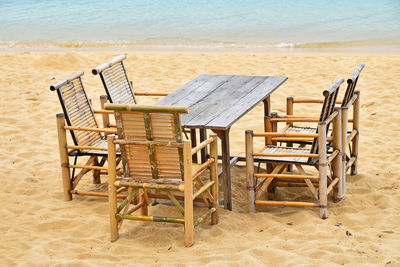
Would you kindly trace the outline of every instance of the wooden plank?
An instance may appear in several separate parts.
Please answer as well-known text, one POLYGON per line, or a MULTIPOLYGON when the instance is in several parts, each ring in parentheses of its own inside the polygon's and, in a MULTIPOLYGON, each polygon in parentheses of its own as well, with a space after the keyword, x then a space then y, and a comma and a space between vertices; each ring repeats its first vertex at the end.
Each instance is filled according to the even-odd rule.
POLYGON ((185 118, 185 125, 198 127, 207 125, 212 120, 225 110, 235 105, 238 100, 250 92, 254 88, 265 80, 267 77, 247 76, 234 76, 234 77, 209 94, 192 106, 190 106, 190 113, 185 118))
POLYGON ((215 91, 219 91, 221 86, 223 86, 227 83, 231 81, 236 76, 228 75, 208 75, 209 79, 199 87, 197 88, 193 88, 189 94, 174 104, 174 105, 185 106, 189 106, 193 108, 193 106, 215 91))
POLYGON ((287 80, 287 77, 268 77, 264 82, 260 84, 240 99, 236 100, 235 104, 224 110, 216 117, 211 121, 207 123, 207 128, 214 128, 229 127, 240 118, 252 109, 281 85, 287 80))
POLYGON ((190 94, 191 90, 199 88, 202 84, 204 84, 208 78, 206 74, 200 74, 200 75, 183 85, 179 88, 175 90, 167 96, 159 100, 156 104, 159 105, 173 105, 180 100, 190 94))
POLYGON ((156 103, 156 105, 190 105, 197 102, 198 100, 203 98, 203 97, 223 83, 230 79, 233 75, 215 75, 201 74, 195 78, 173 92, 156 103))

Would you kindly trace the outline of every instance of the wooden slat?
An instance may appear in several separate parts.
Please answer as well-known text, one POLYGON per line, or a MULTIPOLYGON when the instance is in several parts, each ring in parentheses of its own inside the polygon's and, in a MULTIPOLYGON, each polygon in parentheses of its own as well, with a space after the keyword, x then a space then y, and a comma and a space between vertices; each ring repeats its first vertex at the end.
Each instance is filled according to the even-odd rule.
POLYGON ((205 128, 224 129, 233 123, 267 96, 287 79, 287 77, 248 76, 214 75, 206 75, 202 74, 156 103, 158 105, 184 105, 190 107, 190 114, 182 114, 182 125, 189 128, 196 128, 202 122, 205 128), (240 81, 248 79, 265 79, 262 83, 246 89, 240 81), (211 124, 209 124, 212 120, 216 119, 218 114, 222 120, 221 125, 215 121, 211 124), (195 117, 197 121, 192 121, 195 117), (200 120, 206 120, 201 122, 200 120))
MULTIPOLYGON (((73 126, 81 126, 85 127, 98 128, 98 125, 96 121, 88 99, 80 78, 78 77, 68 83, 64 85, 59 88, 60 95, 62 99, 59 100, 63 102, 66 114, 67 120, 73 126)), ((80 133, 72 132, 72 136, 77 145, 90 145, 96 141, 101 139, 101 134, 93 132, 80 133)))
MULTIPOLYGON (((217 128, 229 127, 244 115, 252 109, 265 98, 278 88, 282 84, 287 80, 287 77, 268 77, 260 84, 254 88, 251 89, 246 95, 239 99, 236 99, 235 103, 228 108, 219 113, 217 117, 207 123, 207 127, 210 128, 212 127, 217 128)), ((239 89, 242 90, 242 88, 239 89)))
POLYGON ((177 105, 190 106, 195 103, 200 99, 201 99, 216 88, 217 88, 228 80, 233 76, 231 75, 213 75, 201 74, 178 89, 171 93, 166 97, 157 102, 157 105, 177 105))
POLYGON ((102 71, 101 76, 106 86, 111 98, 111 102, 114 103, 135 104, 136 102, 124 68, 122 61, 102 71))
POLYGON ((238 76, 234 76, 228 81, 212 91, 212 92, 190 107, 190 113, 185 118, 185 125, 193 126, 206 125, 223 111, 230 108, 236 101, 244 96, 255 87, 264 81, 266 77, 238 76), (240 90, 232 90, 235 88, 240 88, 240 90))

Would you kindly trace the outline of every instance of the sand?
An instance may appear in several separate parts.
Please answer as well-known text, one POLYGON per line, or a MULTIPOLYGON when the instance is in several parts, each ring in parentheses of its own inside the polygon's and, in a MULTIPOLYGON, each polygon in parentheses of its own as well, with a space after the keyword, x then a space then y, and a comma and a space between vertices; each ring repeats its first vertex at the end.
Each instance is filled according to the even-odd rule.
MULTIPOLYGON (((2 187, 0 198, 0 264, 5 266, 22 265, 56 265, 89 266, 122 264, 159 266, 178 265, 239 266, 342 265, 355 266, 359 265, 400 266, 400 173, 399 169, 400 143, 400 54, 291 53, 247 53, 157 52, 129 51, 126 63, 127 71, 137 91, 160 91, 171 92, 200 73, 256 75, 282 75, 290 77, 272 96, 272 109, 281 113, 285 111, 286 95, 320 97, 323 90, 340 77, 347 78, 362 61, 366 64, 358 85, 361 95, 361 126, 359 174, 347 178, 347 193, 340 203, 329 202, 329 219, 319 219, 319 210, 311 208, 264 208, 256 214, 248 214, 246 209, 245 170, 243 165, 233 167, 233 211, 221 210, 219 224, 215 226, 205 223, 195 229, 195 245, 190 248, 183 247, 183 226, 160 223, 124 222, 119 241, 112 244, 109 240, 108 207, 106 199, 76 196, 73 201, 64 203, 58 153, 55 114, 61 111, 56 94, 49 90, 49 85, 80 70, 85 70, 84 82, 95 107, 99 106, 98 96, 104 93, 100 78, 90 73, 90 69, 122 52, 78 52, 0 52, 0 180, 2 187)), ((249 129, 262 130, 262 106, 258 106, 233 126, 231 133, 231 154, 244 154, 244 130, 249 129)), ((91 184, 91 176, 87 174, 82 185, 93 190, 99 186, 91 184)), ((173 211, 173 207, 157 204, 150 211, 173 211)), ((140 103, 151 104, 157 98, 139 97, 140 103)), ((298 114, 316 111, 315 107, 297 109, 298 114)))

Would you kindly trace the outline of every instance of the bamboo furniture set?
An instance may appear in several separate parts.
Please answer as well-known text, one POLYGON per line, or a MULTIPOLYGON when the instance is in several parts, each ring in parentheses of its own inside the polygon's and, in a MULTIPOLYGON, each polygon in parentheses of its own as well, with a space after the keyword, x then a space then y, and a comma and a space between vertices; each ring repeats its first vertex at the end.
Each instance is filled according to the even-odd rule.
POLYGON ((319 207, 321 218, 328 218, 328 196, 331 192, 335 202, 340 201, 345 194, 346 174, 349 169, 351 175, 357 174, 358 161, 360 94, 355 88, 364 64, 360 65, 347 81, 347 88, 342 101, 337 101, 339 89, 344 80, 340 78, 322 93, 322 99, 287 98, 286 115, 271 113, 270 94, 285 81, 287 77, 220 75, 200 75, 169 95, 162 93, 134 93, 132 84, 129 80, 123 62, 126 56, 122 55, 93 69, 92 74, 100 76, 107 95, 100 97, 101 110, 93 110, 82 81, 83 70, 49 87, 52 91, 56 90, 63 112, 56 115, 64 196, 65 200, 72 200, 72 194, 92 196, 108 197, 109 205, 111 241, 117 240, 123 220, 136 220, 184 224, 185 246, 192 246, 194 228, 210 216, 212 225, 218 222, 219 197, 222 196, 225 209, 232 209, 230 182, 230 167, 241 160, 246 162, 246 171, 249 212, 256 212, 256 206, 265 205, 319 207), (230 126, 262 100, 264 104, 264 132, 254 132, 250 130, 245 131, 246 157, 231 157, 229 150, 229 132, 230 126), (156 199, 167 199, 175 206, 182 216, 171 217, 148 215, 148 206, 156 199), (101 175, 108 175, 108 193, 82 190, 77 187, 81 180, 90 171, 93 176, 93 183, 101 184, 101 175), (278 188, 296 189, 300 187, 308 188, 312 201, 302 201, 303 196, 293 199, 279 199, 278 188), (320 116, 295 116, 294 103, 307 103, 322 104, 320 116), (154 105, 138 105, 134 95, 153 96, 166 96, 154 105), (195 220, 193 206, 196 201, 206 211, 195 220), (257 150, 254 138, 262 138, 265 145, 257 150), (221 139, 222 155, 218 155, 217 139, 221 139), (96 119, 96 114, 102 117, 102 128, 96 119), (221 98, 226 102, 224 106, 216 104, 221 98), (197 145, 196 129, 199 129, 200 139, 197 145), (218 172, 218 159, 222 164, 222 171, 218 172), (186 135, 184 129, 190 129, 190 138, 186 135), (206 129, 210 129, 215 133, 207 135, 206 129), (114 116, 115 124, 111 123, 110 115, 114 116), (285 127, 279 127, 277 123, 285 123, 285 127), (310 127, 308 123, 315 123, 316 127, 310 127), (197 156, 201 152, 200 164, 197 156), (352 119, 348 118, 352 109, 352 119), (307 123, 306 127, 298 123, 307 123), (222 183, 218 183, 220 175, 222 183), (265 168, 260 167, 265 162, 265 168))

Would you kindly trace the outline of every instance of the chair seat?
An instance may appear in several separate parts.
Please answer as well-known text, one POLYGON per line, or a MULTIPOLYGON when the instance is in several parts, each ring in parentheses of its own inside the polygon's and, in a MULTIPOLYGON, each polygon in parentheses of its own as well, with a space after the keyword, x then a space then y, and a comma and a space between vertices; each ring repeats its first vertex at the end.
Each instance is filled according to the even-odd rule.
POLYGON ((302 133, 315 134, 317 132, 317 128, 311 127, 305 127, 293 126, 289 126, 285 131, 285 133, 302 133))
MULTIPOLYGON (((317 133, 317 128, 311 127, 292 126, 288 126, 284 132, 285 133, 302 133, 313 134, 317 133)), ((312 143, 312 141, 296 141, 294 142, 286 142, 289 143, 304 144, 311 145, 312 143)), ((328 136, 331 136, 332 134, 332 129, 329 129, 328 132, 328 136)))
MULTIPOLYGON (((286 147, 285 147, 269 145, 266 149, 262 151, 262 153, 271 154, 307 154, 311 153, 309 148, 286 147)), ((286 163, 294 163, 307 164, 314 165, 314 160, 313 162, 309 162, 309 158, 307 157, 275 157, 259 156, 254 158, 259 161, 277 162, 286 163)))
MULTIPOLYGON (((73 156, 77 155, 80 156, 84 155, 91 156, 107 156, 108 154, 107 150, 82 150, 76 151, 76 150, 72 152, 68 155, 73 156)), ((100 139, 96 141, 91 145, 89 146, 94 147, 104 148, 107 149, 108 145, 107 140, 105 139, 100 139)), ((117 152, 117 156, 120 156, 120 152, 117 152)), ((117 150, 119 150, 118 146, 117 145, 117 150)))
MULTIPOLYGON (((313 134, 317 133, 317 128, 311 127, 306 127, 294 126, 290 126, 283 132, 288 133, 304 133, 313 134)), ((332 129, 329 129, 328 132, 328 136, 331 136, 332 134, 332 129)), ((307 143, 312 143, 310 142, 304 142, 307 143)))
MULTIPOLYGON (((304 127, 294 126, 290 126, 283 132, 286 133, 306 133, 313 134, 317 133, 317 128, 311 127, 304 127)), ((332 134, 332 129, 329 129, 328 132, 328 136, 331 136, 332 134)), ((351 131, 346 132, 349 133, 351 133, 351 131)), ((310 141, 309 143, 311 143, 310 141)))

